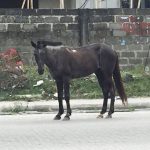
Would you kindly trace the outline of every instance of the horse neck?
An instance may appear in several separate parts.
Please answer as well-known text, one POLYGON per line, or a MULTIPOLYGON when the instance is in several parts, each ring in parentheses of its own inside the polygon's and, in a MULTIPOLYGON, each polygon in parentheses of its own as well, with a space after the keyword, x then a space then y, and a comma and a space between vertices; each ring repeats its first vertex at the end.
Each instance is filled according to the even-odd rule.
POLYGON ((46 51, 44 60, 45 66, 46 64, 48 68, 51 69, 55 67, 56 57, 56 50, 52 50, 46 49, 46 51))

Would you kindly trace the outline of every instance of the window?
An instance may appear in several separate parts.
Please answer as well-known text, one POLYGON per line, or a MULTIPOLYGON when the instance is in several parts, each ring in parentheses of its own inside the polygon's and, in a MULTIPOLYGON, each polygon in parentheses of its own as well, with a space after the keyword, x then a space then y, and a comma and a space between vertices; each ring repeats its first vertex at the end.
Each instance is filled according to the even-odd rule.
POLYGON ((150 0, 145 0, 145 8, 150 8, 150 0))
MULTIPOLYGON (((24 0, 1 0, 0 4, 0 8, 21 8, 23 1, 24 0)), ((34 8, 38 8, 38 0, 34 0, 33 3, 34 8)), ((26 7, 25 6, 25 8, 26 8, 26 7)))

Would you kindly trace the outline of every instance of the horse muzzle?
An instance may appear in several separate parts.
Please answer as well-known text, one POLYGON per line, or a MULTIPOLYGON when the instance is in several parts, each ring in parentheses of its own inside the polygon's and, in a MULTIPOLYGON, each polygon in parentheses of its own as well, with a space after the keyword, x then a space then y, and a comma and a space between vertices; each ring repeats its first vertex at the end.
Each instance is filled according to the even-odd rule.
POLYGON ((41 76, 44 72, 44 69, 38 69, 39 76, 40 74, 41 76))

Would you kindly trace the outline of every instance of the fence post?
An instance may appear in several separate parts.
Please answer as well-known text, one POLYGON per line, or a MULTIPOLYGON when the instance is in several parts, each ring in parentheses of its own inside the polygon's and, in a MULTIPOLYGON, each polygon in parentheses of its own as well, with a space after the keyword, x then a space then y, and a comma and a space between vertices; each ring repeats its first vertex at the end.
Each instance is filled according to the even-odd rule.
POLYGON ((89 29, 88 31, 89 27, 88 29, 89 17, 89 9, 79 9, 79 13, 78 14, 79 18, 78 22, 79 20, 78 24, 79 22, 79 45, 82 46, 88 44, 89 40, 89 29))

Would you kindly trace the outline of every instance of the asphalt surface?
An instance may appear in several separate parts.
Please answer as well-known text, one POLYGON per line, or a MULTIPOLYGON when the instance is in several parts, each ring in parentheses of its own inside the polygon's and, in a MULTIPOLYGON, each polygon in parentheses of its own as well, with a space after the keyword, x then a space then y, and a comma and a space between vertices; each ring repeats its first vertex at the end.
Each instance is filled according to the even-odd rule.
POLYGON ((56 115, 52 113, 46 114, 40 114, 6 115, 0 116, 0 150, 61 150, 122 150, 146 150, 150 149, 150 111, 140 110, 141 111, 125 112, 117 112, 114 114, 112 119, 96 119, 97 113, 79 113, 75 112, 71 117, 71 121, 64 121, 60 120, 58 121, 52 119, 56 115))

